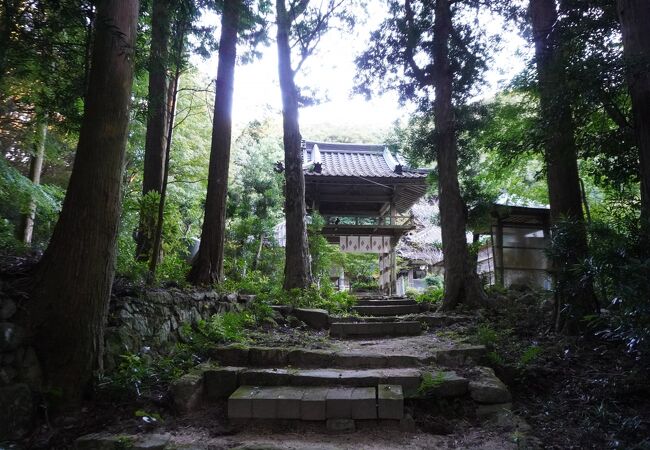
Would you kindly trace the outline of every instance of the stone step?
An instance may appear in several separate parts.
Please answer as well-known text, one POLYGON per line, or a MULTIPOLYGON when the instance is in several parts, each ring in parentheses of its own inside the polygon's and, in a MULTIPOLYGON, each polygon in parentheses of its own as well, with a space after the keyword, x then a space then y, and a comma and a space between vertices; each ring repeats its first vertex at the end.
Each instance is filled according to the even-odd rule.
POLYGON ((281 386, 275 387, 241 386, 228 398, 228 417, 232 419, 287 419, 311 421, 321 421, 335 419, 368 420, 379 419, 402 419, 404 398, 401 386, 383 384, 378 386, 352 387, 323 387, 281 386))
MULTIPOLYGON (((365 369, 358 370, 336 369, 293 369, 265 368, 253 369, 241 367, 221 367, 206 363, 200 365, 174 382, 170 390, 171 398, 178 411, 184 412, 192 410, 203 403, 227 398, 241 386, 274 387, 282 386, 305 387, 371 387, 383 384, 399 385, 405 397, 412 398, 424 397, 446 398, 464 396, 470 389, 470 381, 453 371, 409 368, 365 369)), ((496 392, 495 383, 490 380, 489 390, 496 392)))
POLYGON ((217 346, 208 351, 211 360, 227 366, 271 367, 322 368, 328 367, 337 368, 380 368, 403 367, 416 367, 429 364, 432 359, 409 355, 386 355, 374 353, 363 354, 358 352, 352 352, 325 350, 312 350, 276 347, 243 347, 238 345, 217 346))
POLYGON ((329 386, 359 387, 376 386, 380 384, 388 384, 401 385, 406 396, 415 396, 421 383, 421 370, 413 368, 359 369, 361 370, 327 368, 323 369, 291 369, 269 368, 243 369, 239 374, 239 385, 262 386, 329 386))
POLYGON ((350 337, 370 337, 375 336, 379 337, 388 336, 402 336, 417 335, 421 333, 422 327, 420 321, 405 321, 401 322, 336 322, 331 324, 330 329, 330 336, 343 338, 350 337))
POLYGON ((384 299, 364 299, 362 300, 357 300, 356 305, 361 306, 388 306, 417 305, 416 301, 409 299, 390 299, 392 300, 384 299))
POLYGON ((353 310, 361 315, 370 316, 393 316, 420 313, 420 306, 416 304, 407 304, 405 305, 382 305, 360 306, 354 306, 353 310))
POLYGON ((405 368, 426 366, 432 364, 455 366, 464 365, 467 360, 471 360, 475 363, 480 361, 487 351, 484 346, 461 345, 445 348, 431 349, 428 356, 417 356, 405 354, 380 354, 371 352, 365 353, 354 351, 311 350, 275 347, 243 347, 238 345, 217 346, 209 350, 210 359, 224 366, 263 367, 326 368, 326 367, 355 369, 370 368, 405 368))

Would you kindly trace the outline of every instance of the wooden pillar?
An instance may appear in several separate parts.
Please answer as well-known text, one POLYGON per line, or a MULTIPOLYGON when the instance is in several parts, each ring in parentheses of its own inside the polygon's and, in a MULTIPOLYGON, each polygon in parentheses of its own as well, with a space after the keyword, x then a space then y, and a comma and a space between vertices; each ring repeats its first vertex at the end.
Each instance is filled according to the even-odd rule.
POLYGON ((496 280, 498 285, 505 287, 505 272, 504 263, 503 240, 503 225, 500 219, 498 219, 496 227, 496 244, 495 248, 496 252, 495 257, 495 274, 496 280))
POLYGON ((391 202, 390 207, 390 223, 391 225, 395 225, 396 223, 396 218, 397 212, 395 204, 392 200, 391 202))
MULTIPOLYGON (((396 265, 396 239, 391 237, 391 250, 389 258, 390 262, 390 285, 389 294, 392 295, 395 293, 397 285, 397 279, 396 274, 397 276, 396 265)), ((392 213, 391 215, 391 221, 392 219, 392 213)))

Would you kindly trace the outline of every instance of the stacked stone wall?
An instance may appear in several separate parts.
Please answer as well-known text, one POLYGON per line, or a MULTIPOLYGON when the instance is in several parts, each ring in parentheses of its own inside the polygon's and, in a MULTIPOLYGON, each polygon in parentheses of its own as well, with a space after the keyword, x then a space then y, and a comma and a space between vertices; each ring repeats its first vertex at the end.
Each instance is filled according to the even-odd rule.
MULTIPOLYGON (((194 324, 201 320, 207 320, 213 315, 231 311, 241 311, 251 301, 252 297, 233 294, 219 294, 213 291, 189 291, 178 289, 150 289, 146 290, 117 288, 110 301, 105 337, 104 370, 110 372, 120 364, 120 355, 127 353, 165 353, 183 338, 183 324, 194 324)), ((43 374, 36 353, 30 344, 27 331, 16 322, 20 311, 29 300, 24 292, 13 285, 13 280, 0 280, 0 441, 18 439, 30 431, 33 426, 39 396, 42 389, 43 374)))

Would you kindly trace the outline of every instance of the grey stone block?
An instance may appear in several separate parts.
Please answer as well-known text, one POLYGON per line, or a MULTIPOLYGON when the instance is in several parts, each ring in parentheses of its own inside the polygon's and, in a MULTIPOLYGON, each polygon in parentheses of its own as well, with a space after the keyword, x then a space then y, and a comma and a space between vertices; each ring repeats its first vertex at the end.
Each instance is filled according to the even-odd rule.
POLYGON ((301 407, 302 399, 305 393, 303 388, 295 387, 281 387, 277 389, 277 418, 282 419, 301 419, 301 407))
POLYGON ((233 345, 217 347, 209 351, 210 357, 226 366, 247 366, 249 363, 249 349, 240 345, 235 344, 233 345))
POLYGON ((512 397, 506 385, 497 377, 492 369, 487 367, 481 367, 479 370, 479 378, 470 382, 469 385, 470 394, 473 400, 480 403, 493 404, 507 403, 511 401, 512 397))
POLYGON ((295 367, 329 367, 335 364, 336 355, 330 351, 294 349, 288 353, 288 364, 295 367))
POLYGON ((206 398, 210 400, 225 398, 229 396, 236 390, 239 385, 239 373, 244 369, 240 367, 218 367, 216 368, 209 368, 203 372, 203 386, 206 398))
POLYGON ((259 390, 258 388, 251 386, 241 386, 228 398, 228 418, 252 418, 252 412, 253 398, 258 394, 259 390))
POLYGON ((377 392, 375 387, 368 387, 366 388, 354 388, 351 395, 352 407, 352 419, 377 419, 377 392))
POLYGON ((174 405, 178 411, 185 413, 195 409, 200 403, 202 399, 203 387, 203 376, 199 373, 189 373, 174 381, 170 388, 171 395, 174 405))
POLYGON ((325 329, 329 328, 330 323, 330 319, 328 311, 320 309, 295 308, 293 311, 293 315, 304 322, 309 326, 316 329, 325 329))
POLYGON ((295 384, 290 382, 291 376, 287 370, 283 369, 248 369, 239 373, 239 381, 240 385, 263 386, 274 386, 293 385, 295 384))
POLYGON ((326 413, 326 406, 327 394, 329 389, 324 387, 312 387, 308 388, 305 388, 303 397, 301 401, 301 420, 325 420, 327 416, 326 413))
POLYGON ((408 304, 404 305, 380 305, 358 306, 352 308, 361 315, 374 316, 382 316, 403 315, 419 313, 420 309, 419 305, 415 304, 408 304))
POLYGON ((402 387, 398 385, 379 384, 377 388, 378 410, 378 419, 395 419, 399 420, 402 419, 404 411, 404 399, 402 389, 402 387))
POLYGON ((288 362, 289 349, 270 347, 271 348, 256 347, 250 347, 248 355, 249 365, 256 367, 278 367, 287 366, 288 362))
POLYGON ((327 394, 327 399, 326 414, 328 419, 334 418, 335 419, 352 419, 352 403, 351 401, 352 389, 346 388, 330 388, 327 394))
POLYGON ((269 388, 263 388, 258 390, 252 399, 252 417, 262 419, 273 419, 277 418, 278 408, 277 389, 269 388))

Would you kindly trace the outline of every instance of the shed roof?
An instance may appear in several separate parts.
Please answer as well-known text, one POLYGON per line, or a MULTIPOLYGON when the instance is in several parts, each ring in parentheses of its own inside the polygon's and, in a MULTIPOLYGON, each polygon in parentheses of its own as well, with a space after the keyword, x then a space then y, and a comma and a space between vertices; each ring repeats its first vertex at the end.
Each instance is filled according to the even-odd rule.
POLYGON ((427 172, 423 170, 408 168, 404 162, 398 157, 394 157, 385 145, 338 143, 329 143, 313 141, 305 141, 303 153, 305 164, 305 175, 323 177, 357 177, 403 179, 411 179, 426 178, 427 172), (321 172, 314 171, 313 163, 321 163, 321 172))

